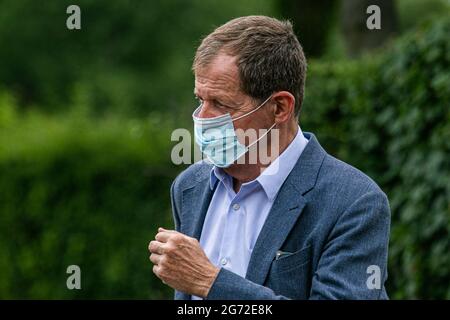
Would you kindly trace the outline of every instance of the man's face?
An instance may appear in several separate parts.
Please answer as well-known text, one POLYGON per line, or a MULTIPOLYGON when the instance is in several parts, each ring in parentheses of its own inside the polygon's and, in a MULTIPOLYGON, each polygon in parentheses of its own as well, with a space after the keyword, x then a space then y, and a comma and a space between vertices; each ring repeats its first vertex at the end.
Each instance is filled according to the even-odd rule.
MULTIPOLYGON (((231 56, 224 54, 219 54, 206 67, 195 69, 195 94, 203 104, 201 109, 197 116, 201 118, 209 118, 219 116, 228 113, 234 118, 245 114, 256 108, 260 102, 253 99, 241 91, 239 83, 239 75, 238 68, 236 64, 236 57, 231 56)), ((268 104, 250 115, 234 121, 234 125, 235 129, 268 129, 273 123, 274 119, 268 104)))

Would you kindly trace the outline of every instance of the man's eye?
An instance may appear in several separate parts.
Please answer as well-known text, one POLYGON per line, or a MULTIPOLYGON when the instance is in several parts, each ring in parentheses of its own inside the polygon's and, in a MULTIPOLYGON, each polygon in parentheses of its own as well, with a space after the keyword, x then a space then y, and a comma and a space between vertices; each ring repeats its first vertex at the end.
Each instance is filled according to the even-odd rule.
POLYGON ((197 101, 201 104, 203 103, 203 100, 197 96, 194 96, 197 101))
POLYGON ((227 106, 216 100, 215 99, 214 104, 215 106, 219 108, 227 108, 227 106))

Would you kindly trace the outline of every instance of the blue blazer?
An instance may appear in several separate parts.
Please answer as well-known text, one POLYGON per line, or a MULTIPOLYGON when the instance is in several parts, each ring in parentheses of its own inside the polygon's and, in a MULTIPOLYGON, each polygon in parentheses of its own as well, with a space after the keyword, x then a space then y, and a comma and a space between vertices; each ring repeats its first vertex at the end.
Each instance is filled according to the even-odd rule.
MULTIPOLYGON (((373 180, 355 168, 327 154, 313 134, 304 132, 309 142, 279 192, 254 247, 245 278, 225 269, 221 269, 206 299, 388 299, 384 285, 387 278, 387 263, 390 220, 390 211, 387 197, 373 180), (277 259, 276 255, 279 250, 286 252, 277 259)), ((172 208, 176 230, 189 236, 199 239, 207 210, 213 194, 209 184, 211 165, 204 162, 199 162, 190 166, 177 177, 171 187, 172 208)), ((190 295, 176 290, 174 299, 190 299, 190 295)))

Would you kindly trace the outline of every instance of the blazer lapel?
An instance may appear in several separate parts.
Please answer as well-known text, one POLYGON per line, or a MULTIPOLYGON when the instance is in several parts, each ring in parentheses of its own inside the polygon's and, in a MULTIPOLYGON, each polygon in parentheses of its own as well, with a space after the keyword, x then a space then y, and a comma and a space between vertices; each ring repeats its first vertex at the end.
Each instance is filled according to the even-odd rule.
POLYGON ((263 226, 253 250, 247 271, 246 278, 258 284, 263 284, 270 267, 271 262, 275 256, 276 252, 282 245, 287 236, 297 220, 306 204, 306 200, 301 196, 295 196, 293 186, 286 186, 281 189, 263 226))
MULTIPOLYGON (((210 184, 208 180, 210 178, 204 178, 196 183, 193 187, 184 190, 182 197, 182 208, 183 222, 181 225, 181 232, 198 240, 200 240, 200 236, 205 218, 214 190, 211 190, 210 184)), ((175 295, 175 299, 180 300, 191 300, 191 295, 182 292, 176 291, 175 295)))
POLYGON ((313 134, 309 133, 304 133, 309 141, 296 164, 281 188, 277 196, 255 244, 250 260, 246 275, 247 279, 262 285, 266 279, 271 263, 275 256, 276 252, 283 244, 292 228, 300 216, 307 203, 304 194, 313 188, 316 182, 319 170, 325 157, 326 153, 322 148, 313 134))
POLYGON ((211 190, 209 180, 208 182, 209 177, 196 183, 192 188, 184 190, 183 195, 183 223, 181 226, 181 232, 200 241, 200 236, 205 218, 214 190, 211 190))

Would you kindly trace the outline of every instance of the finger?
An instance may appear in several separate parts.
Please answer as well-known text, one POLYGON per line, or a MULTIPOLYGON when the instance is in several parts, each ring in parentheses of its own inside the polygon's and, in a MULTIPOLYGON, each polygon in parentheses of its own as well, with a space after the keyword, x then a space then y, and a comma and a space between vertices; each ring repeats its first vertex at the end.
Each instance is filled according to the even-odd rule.
POLYGON ((151 241, 148 248, 151 253, 155 253, 160 255, 164 253, 163 249, 164 249, 163 245, 164 244, 158 241, 151 241))
POLYGON ((164 229, 166 228, 159 227, 158 230, 158 232, 166 231, 171 232, 177 232, 177 231, 169 229, 164 229))
POLYGON ((156 265, 158 265, 159 264, 162 257, 163 256, 155 253, 152 253, 149 258, 151 262, 155 264, 156 265))
POLYGON ((159 273, 159 269, 158 265, 155 264, 152 269, 153 273, 159 278, 160 278, 159 273))
POLYGON ((156 240, 160 242, 166 243, 170 238, 172 236, 178 232, 170 231, 161 231, 163 232, 158 232, 156 236, 155 237, 156 240))
POLYGON ((167 285, 167 283, 161 278, 159 274, 159 269, 161 269, 157 266, 159 265, 154 265, 153 268, 153 273, 161 280, 163 284, 167 285))

